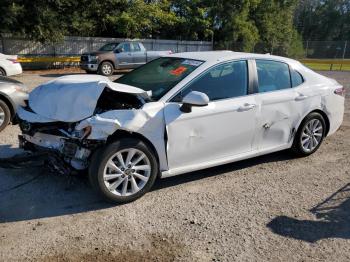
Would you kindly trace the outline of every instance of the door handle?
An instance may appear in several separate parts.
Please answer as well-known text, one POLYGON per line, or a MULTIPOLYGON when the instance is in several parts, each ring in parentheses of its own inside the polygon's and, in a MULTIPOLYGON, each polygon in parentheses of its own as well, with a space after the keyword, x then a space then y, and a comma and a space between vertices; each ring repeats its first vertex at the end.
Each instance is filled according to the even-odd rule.
POLYGON ((308 96, 301 94, 299 94, 295 99, 295 101, 300 101, 304 100, 308 98, 308 96))
POLYGON ((252 109, 256 107, 256 105, 254 104, 245 103, 244 105, 239 107, 238 110, 239 111, 247 111, 252 109))

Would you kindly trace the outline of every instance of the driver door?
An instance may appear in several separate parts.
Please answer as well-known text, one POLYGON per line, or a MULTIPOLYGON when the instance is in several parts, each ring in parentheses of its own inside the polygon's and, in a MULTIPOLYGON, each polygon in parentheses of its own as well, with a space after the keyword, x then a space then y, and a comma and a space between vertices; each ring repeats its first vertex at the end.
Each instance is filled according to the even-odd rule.
POLYGON ((127 68, 131 68, 133 65, 133 57, 131 52, 131 48, 129 43, 122 43, 120 44, 119 44, 115 51, 116 60, 118 65, 120 69, 127 68))
POLYGON ((167 149, 168 163, 170 170, 181 168, 191 169, 193 167, 200 166, 232 158, 239 155, 252 151, 252 145, 255 132, 256 110, 256 105, 254 96, 248 96, 249 85, 248 66, 247 61, 235 61, 216 66, 198 77, 188 85, 167 104, 164 111, 167 131, 168 141, 167 149), (192 91, 198 91, 207 94, 210 100, 208 106, 198 107, 192 107, 192 111, 188 113, 181 112, 179 103, 185 95, 192 91))

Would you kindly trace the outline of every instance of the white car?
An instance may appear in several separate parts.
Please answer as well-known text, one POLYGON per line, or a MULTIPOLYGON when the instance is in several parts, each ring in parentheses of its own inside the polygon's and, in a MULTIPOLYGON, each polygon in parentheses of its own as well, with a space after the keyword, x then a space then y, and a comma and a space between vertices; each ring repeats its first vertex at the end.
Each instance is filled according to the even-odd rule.
POLYGON ((5 55, 0 53, 0 76, 10 76, 20 74, 22 73, 22 68, 20 63, 18 62, 17 57, 16 55, 5 55))
POLYGON ((168 177, 291 148, 299 155, 306 156, 316 152, 325 137, 334 133, 341 125, 343 118, 345 89, 334 80, 316 73, 294 60, 277 56, 220 51, 208 52, 178 53, 157 59, 125 75, 113 82, 102 76, 66 76, 37 87, 30 95, 28 107, 19 109, 18 113, 22 135, 19 145, 31 151, 47 152, 56 171, 65 172, 67 166, 74 170, 87 170, 93 187, 107 199, 115 203, 123 203, 135 200, 150 190, 157 177, 168 177))

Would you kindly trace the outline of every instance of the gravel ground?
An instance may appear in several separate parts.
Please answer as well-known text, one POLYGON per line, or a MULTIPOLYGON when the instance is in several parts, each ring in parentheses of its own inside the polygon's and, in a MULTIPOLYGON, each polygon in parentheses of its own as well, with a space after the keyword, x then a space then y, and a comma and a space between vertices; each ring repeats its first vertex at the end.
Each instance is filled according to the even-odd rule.
MULTIPOLYGON (((344 123, 338 132, 325 140, 319 151, 309 157, 296 159, 286 151, 158 181, 152 191, 137 201, 126 205, 110 206, 101 201, 92 191, 86 178, 70 178, 46 174, 45 170, 34 168, 23 170, 0 170, 0 261, 195 261, 350 261, 350 110, 348 93, 344 123)), ((10 127, 0 135, 0 156, 18 153, 16 138, 18 127, 10 127)), ((56 72, 26 73, 17 78, 32 87, 62 73, 56 72)), ((350 84, 350 72, 321 72, 338 80, 349 88, 350 84)))

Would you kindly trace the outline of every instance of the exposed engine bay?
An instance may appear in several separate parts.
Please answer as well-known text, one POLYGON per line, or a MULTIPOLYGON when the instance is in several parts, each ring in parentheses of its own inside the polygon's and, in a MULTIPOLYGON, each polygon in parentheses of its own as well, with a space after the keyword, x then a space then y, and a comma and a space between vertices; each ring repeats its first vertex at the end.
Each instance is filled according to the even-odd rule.
MULTIPOLYGON (((78 113, 86 117, 77 121, 63 121, 65 116, 57 114, 57 119, 52 119, 52 113, 47 115, 38 114, 32 107, 36 102, 29 99, 26 108, 19 108, 18 118, 19 124, 22 134, 19 138, 20 143, 20 147, 31 152, 45 152, 51 160, 50 165, 55 167, 61 173, 66 173, 70 166, 75 170, 83 170, 89 167, 89 159, 94 151, 99 147, 105 144, 109 134, 96 138, 89 138, 92 132, 93 127, 88 120, 98 118, 111 122, 115 130, 119 127, 116 123, 117 120, 110 117, 106 118, 100 117, 108 112, 131 111, 141 109, 150 99, 141 90, 131 87, 131 93, 123 86, 125 90, 119 91, 117 87, 113 86, 114 83, 106 81, 105 85, 101 86, 101 81, 95 81, 95 89, 101 88, 100 92, 96 92, 96 100, 88 108, 85 104, 86 110, 78 113), (82 126, 80 123, 89 123, 82 126), (53 159, 55 163, 51 163, 53 159)), ((59 106, 63 108, 59 112, 66 110, 68 118, 74 119, 75 109, 75 105, 62 103, 58 104, 59 101, 55 100, 46 106, 51 106, 48 111, 55 112, 59 106)), ((71 96, 76 96, 77 103, 83 101, 90 102, 78 91, 85 92, 89 92, 89 90, 82 90, 84 86, 81 82, 78 87, 71 86, 71 88, 82 89, 71 92, 71 96), (85 98, 80 101, 81 97, 85 98)), ((62 83, 59 79, 54 83, 47 83, 45 89, 49 89, 57 86, 64 90, 72 81, 71 77, 68 83, 62 83)), ((51 98, 43 88, 40 95, 34 93, 33 97, 36 99, 49 99, 51 98)), ((88 87, 93 85, 88 81, 88 87)))

